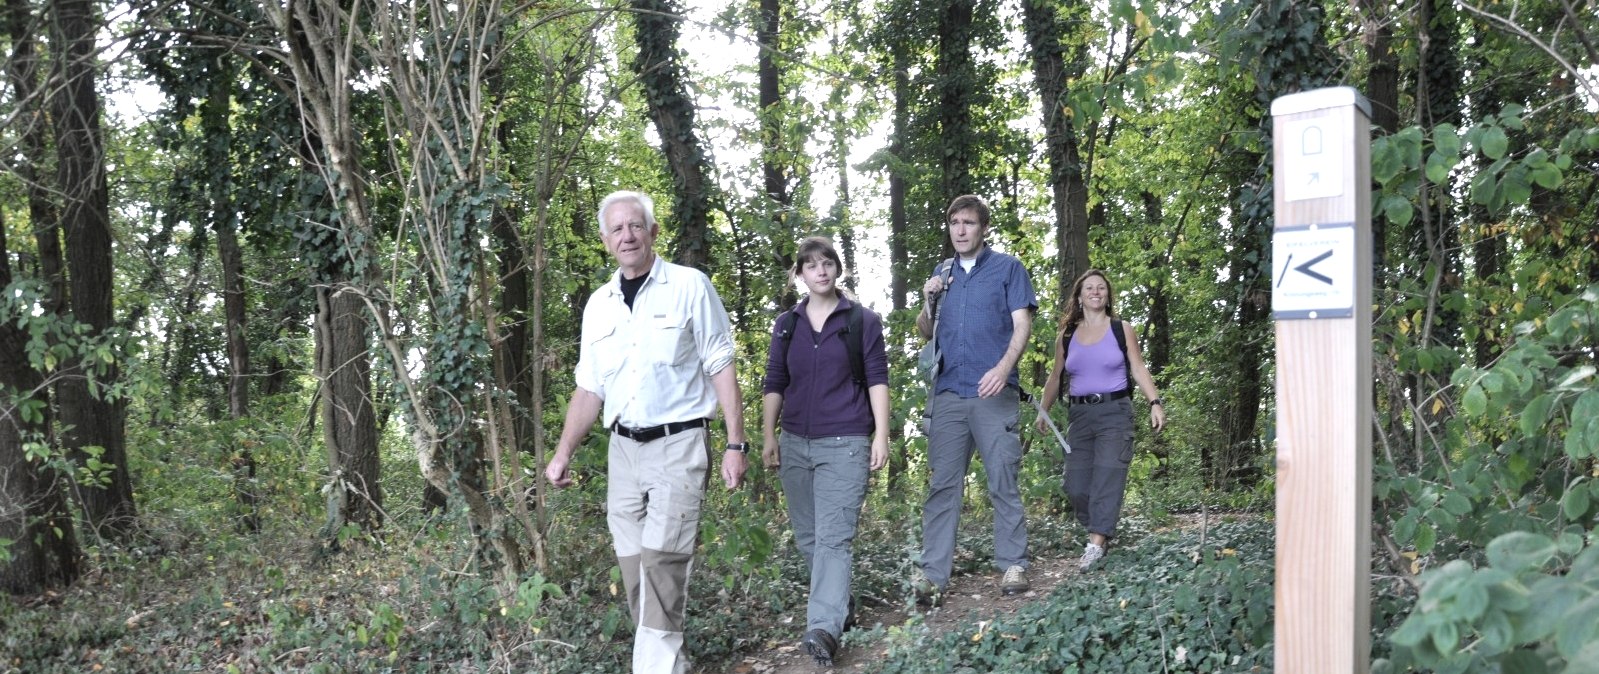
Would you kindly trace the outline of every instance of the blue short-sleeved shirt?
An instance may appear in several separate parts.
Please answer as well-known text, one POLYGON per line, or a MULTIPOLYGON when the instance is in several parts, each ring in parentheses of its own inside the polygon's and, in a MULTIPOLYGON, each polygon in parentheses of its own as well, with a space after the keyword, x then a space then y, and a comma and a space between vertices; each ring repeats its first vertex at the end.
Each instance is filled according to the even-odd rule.
MULTIPOLYGON (((953 266, 953 277, 938 306, 937 338, 943 364, 937 383, 937 391, 951 391, 963 398, 978 397, 978 381, 1001 360, 1014 333, 1013 312, 1019 309, 1036 310, 1036 295, 1026 270, 1017 258, 994 250, 985 244, 969 273, 957 261, 953 266)), ((1018 372, 1013 367, 1007 378, 1010 385, 1019 386, 1018 372)))

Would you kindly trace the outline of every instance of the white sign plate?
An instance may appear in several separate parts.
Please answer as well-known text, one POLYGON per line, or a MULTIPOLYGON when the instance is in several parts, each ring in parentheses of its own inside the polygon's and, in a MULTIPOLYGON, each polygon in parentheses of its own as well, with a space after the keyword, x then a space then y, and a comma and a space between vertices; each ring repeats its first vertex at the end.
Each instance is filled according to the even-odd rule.
POLYGON ((1349 167, 1344 157, 1346 142, 1335 124, 1335 118, 1323 117, 1282 122, 1282 134, 1274 140, 1283 150, 1281 168, 1284 172, 1284 200, 1291 201, 1342 196, 1345 174, 1349 167))
POLYGON ((1272 316, 1277 320, 1294 319, 1343 318, 1353 316, 1354 302, 1355 229, 1353 223, 1329 224, 1277 229, 1272 238, 1272 316))

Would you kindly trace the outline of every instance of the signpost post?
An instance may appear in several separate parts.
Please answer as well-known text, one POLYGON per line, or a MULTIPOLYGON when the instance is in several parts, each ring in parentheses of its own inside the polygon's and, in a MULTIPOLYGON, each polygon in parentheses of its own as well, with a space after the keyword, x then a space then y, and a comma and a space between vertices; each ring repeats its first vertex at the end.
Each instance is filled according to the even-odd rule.
POLYGON ((1370 670, 1371 442, 1372 438, 1370 160, 1369 103, 1354 89, 1339 86, 1280 97, 1273 102, 1275 226, 1272 242, 1272 305, 1276 331, 1277 485, 1275 672, 1364 674, 1370 670))

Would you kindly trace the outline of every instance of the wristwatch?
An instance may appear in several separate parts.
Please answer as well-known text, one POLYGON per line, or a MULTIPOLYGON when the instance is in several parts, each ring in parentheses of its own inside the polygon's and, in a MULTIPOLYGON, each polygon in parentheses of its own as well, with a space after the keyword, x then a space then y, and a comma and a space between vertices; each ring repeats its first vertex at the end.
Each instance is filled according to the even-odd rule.
POLYGON ((1153 406, 1159 405, 1163 406, 1163 402, 1162 398, 1157 397, 1157 398, 1149 400, 1147 404, 1152 407, 1153 406))
POLYGON ((738 443, 728 443, 726 446, 726 451, 735 451, 747 455, 749 451, 749 446, 747 442, 740 442, 738 443))

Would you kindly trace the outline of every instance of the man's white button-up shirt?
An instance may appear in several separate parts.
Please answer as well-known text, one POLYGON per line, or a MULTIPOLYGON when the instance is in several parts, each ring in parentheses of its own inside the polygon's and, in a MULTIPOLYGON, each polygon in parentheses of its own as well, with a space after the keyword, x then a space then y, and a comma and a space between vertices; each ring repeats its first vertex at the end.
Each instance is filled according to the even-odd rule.
POLYGON ((730 320, 710 280, 698 270, 670 263, 656 255, 650 274, 637 293, 631 311, 622 297, 619 271, 589 298, 583 316, 579 361, 575 369, 576 385, 600 397, 604 402, 601 422, 608 429, 614 422, 634 429, 715 416, 717 401, 710 377, 731 365, 734 356, 730 320))

